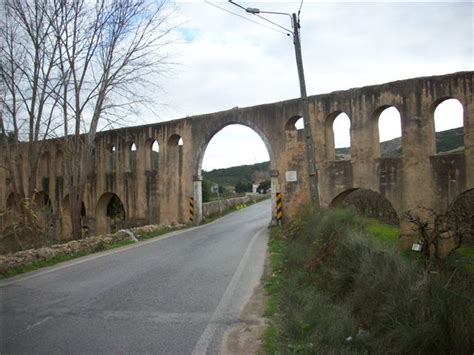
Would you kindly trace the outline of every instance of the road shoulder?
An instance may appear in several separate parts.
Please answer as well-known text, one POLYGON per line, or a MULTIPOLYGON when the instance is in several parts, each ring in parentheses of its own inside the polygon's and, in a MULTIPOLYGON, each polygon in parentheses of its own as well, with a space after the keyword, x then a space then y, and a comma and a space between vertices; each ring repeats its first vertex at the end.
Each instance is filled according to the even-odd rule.
POLYGON ((266 252, 264 271, 259 284, 254 288, 253 293, 249 300, 246 304, 240 316, 240 323, 228 329, 224 334, 220 350, 220 354, 247 355, 260 353, 262 345, 262 337, 266 327, 267 321, 264 315, 267 296, 264 285, 270 271, 270 255, 268 251, 266 252))

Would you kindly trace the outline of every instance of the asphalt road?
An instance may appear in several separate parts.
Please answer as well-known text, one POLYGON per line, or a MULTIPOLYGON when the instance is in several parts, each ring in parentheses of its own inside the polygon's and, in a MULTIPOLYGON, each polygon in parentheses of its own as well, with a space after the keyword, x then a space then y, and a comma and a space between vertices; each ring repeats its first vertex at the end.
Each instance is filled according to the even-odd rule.
POLYGON ((270 201, 266 201, 228 215, 211 224, 176 233, 168 237, 140 243, 124 248, 93 255, 15 278, 0 282, 1 329, 1 354, 63 354, 82 353, 133 354, 142 353, 165 354, 213 354, 218 352, 223 333, 229 327, 239 322, 239 314, 262 275, 270 218, 270 201))

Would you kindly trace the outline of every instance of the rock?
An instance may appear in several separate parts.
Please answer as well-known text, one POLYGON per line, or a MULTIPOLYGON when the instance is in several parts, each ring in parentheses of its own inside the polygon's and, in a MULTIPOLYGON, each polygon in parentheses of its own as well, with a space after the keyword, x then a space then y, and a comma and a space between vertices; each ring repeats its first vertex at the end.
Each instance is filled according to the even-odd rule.
POLYGON ((125 230, 121 230, 116 233, 116 237, 120 240, 129 240, 135 242, 135 243, 139 241, 138 240, 135 236, 133 232, 131 230, 127 230, 123 229, 125 230))

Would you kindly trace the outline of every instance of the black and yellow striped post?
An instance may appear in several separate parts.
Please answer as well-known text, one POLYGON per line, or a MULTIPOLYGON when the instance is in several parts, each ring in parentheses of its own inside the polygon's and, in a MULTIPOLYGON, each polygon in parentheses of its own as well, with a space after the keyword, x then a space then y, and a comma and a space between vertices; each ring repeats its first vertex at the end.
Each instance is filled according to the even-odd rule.
POLYGON ((276 194, 276 217, 278 224, 281 224, 282 218, 282 208, 283 206, 281 193, 279 192, 277 193, 276 194))
POLYGON ((194 197, 190 197, 189 200, 189 221, 192 222, 193 222, 194 218, 194 197))

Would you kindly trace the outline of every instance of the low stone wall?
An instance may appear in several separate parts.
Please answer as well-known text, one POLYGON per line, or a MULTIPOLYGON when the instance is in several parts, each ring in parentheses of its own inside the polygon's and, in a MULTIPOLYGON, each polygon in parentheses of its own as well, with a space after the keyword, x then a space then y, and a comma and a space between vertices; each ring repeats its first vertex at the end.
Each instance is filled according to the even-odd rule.
POLYGON ((156 231, 167 227, 156 225, 149 225, 141 227, 134 228, 127 230, 122 230, 112 234, 95 236, 69 242, 36 249, 31 249, 5 255, 0 255, 0 275, 6 275, 9 269, 22 268, 28 266, 38 261, 44 260, 46 261, 61 256, 73 256, 79 254, 97 252, 105 249, 106 245, 120 242, 126 240, 137 242, 137 236, 156 231))
POLYGON ((203 203, 202 209, 203 217, 208 217, 220 214, 239 205, 245 205, 250 203, 254 203, 269 198, 269 195, 253 194, 249 194, 242 197, 231 198, 222 200, 203 203))

